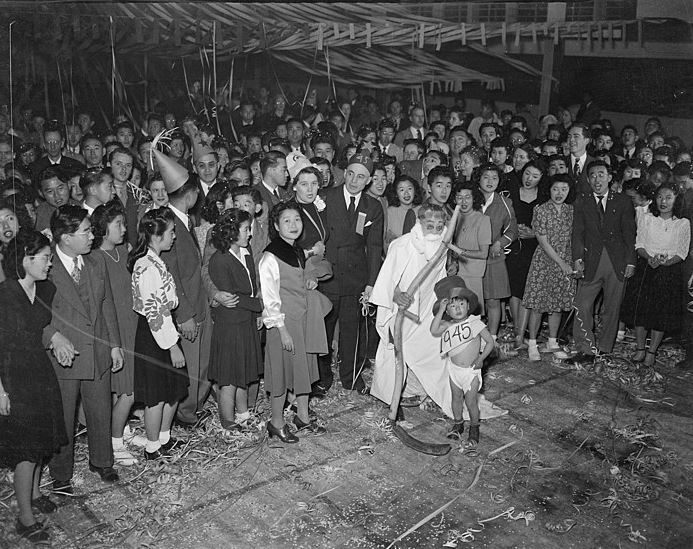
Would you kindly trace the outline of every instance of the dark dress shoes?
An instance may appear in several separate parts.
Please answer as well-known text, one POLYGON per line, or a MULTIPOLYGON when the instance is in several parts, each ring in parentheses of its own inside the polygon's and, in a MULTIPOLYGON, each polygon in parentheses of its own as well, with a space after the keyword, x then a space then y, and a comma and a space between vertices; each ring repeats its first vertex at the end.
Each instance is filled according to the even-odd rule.
POLYGON ((154 452, 148 452, 145 448, 144 452, 146 461, 154 461, 165 460, 168 456, 164 453, 159 450, 155 450, 154 452))
POLYGON ((33 508, 44 514, 49 514, 55 512, 57 509, 57 505, 46 496, 42 494, 39 498, 32 499, 31 504, 33 508))
POLYGON ((90 463, 89 466, 89 470, 92 472, 98 473, 102 481, 108 483, 113 483, 119 481, 119 475, 113 467, 99 467, 95 466, 90 463))
POLYGON ((44 528, 44 524, 37 522, 29 526, 26 526, 18 519, 16 523, 16 533, 22 538, 36 544, 42 544, 49 541, 50 537, 48 533, 44 528))
POLYGON ((166 444, 162 444, 159 450, 162 454, 168 455, 172 451, 180 445, 180 440, 171 437, 166 444))
POLYGON ((304 431, 309 432, 316 435, 324 435, 327 431, 325 427, 319 425, 315 419, 311 419, 308 423, 303 422, 296 414, 293 419, 293 424, 297 427, 298 431, 304 431))
POLYGON ((283 443, 295 443, 299 442, 299 438, 292 433, 288 429, 288 427, 285 423, 281 429, 277 429, 269 420, 267 423, 267 431, 269 438, 278 437, 283 443))

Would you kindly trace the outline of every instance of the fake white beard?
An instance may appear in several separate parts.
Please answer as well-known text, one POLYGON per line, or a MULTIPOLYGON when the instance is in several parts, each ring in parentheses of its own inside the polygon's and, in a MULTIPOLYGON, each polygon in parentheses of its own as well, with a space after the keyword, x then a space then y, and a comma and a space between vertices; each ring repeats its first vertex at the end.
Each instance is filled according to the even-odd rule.
POLYGON ((419 219, 417 220, 415 226, 411 229, 412 239, 412 244, 419 253, 423 253, 427 261, 430 261, 438 250, 442 241, 443 234, 430 234, 424 235, 419 219))

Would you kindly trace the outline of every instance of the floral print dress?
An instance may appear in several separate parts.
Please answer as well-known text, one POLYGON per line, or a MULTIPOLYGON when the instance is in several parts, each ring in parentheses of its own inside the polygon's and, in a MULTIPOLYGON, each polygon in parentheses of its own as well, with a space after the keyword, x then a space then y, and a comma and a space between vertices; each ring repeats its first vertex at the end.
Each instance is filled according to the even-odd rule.
MULTIPOLYGON (((536 312, 545 313, 568 311, 572 309, 575 292, 575 280, 563 273, 557 263, 553 261, 539 244, 536 249, 533 256, 527 279, 523 302, 523 306, 536 312)), ((572 265, 572 252, 571 241, 574 207, 563 203, 559 211, 553 202, 549 201, 536 207, 533 214, 532 227, 536 235, 545 236, 553 249, 564 260, 572 265)))

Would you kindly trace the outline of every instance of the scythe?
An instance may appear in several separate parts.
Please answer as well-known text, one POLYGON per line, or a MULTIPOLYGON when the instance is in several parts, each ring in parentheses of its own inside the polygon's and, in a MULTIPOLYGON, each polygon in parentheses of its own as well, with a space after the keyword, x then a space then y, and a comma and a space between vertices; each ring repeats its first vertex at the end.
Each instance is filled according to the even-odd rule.
MULTIPOLYGON (((403 353, 403 347, 402 328, 406 310, 400 307, 395 317, 394 332, 395 364, 396 368, 393 395, 391 400, 389 417, 393 432, 402 443, 419 452, 434 455, 446 455, 452 447, 448 444, 437 444, 424 442, 414 438, 402 427, 397 424, 397 414, 401 398, 405 363, 403 353)), ((433 257, 417 275, 406 290, 407 294, 412 295, 417 291, 423 282, 433 271, 435 267, 447 252, 448 246, 452 239, 461 206, 457 205, 439 248, 433 257)))

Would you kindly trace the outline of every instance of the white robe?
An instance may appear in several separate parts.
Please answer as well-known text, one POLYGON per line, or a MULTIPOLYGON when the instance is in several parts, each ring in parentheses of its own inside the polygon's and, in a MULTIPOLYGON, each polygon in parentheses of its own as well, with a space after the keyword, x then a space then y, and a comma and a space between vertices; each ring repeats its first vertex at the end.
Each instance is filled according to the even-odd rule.
MULTIPOLYGON (((406 291, 413 280, 427 263, 426 257, 432 257, 435 245, 426 250, 420 225, 418 221, 411 232, 398 238, 391 243, 370 297, 370 302, 377 306, 376 328, 380 336, 370 394, 389 405, 392 399, 396 371, 394 345, 391 341, 390 333, 394 334, 394 325, 398 307, 393 301, 394 290, 398 285, 401 291, 406 291)), ((451 406, 451 392, 448 369, 445 357, 440 356, 440 339, 431 335, 430 328, 434 315, 432 311, 436 298, 434 291, 435 284, 447 275, 444 255, 413 297, 413 301, 408 310, 419 317, 419 324, 405 316, 402 329, 403 341, 403 356, 407 367, 404 373, 406 386, 408 369, 414 373, 426 393, 442 410, 448 417, 453 418, 451 406)), ((497 407, 479 394, 480 419, 489 419, 507 414, 507 410, 497 407)), ((463 418, 470 419, 465 405, 463 418)), ((416 380, 409 379, 409 385, 416 385, 416 380)), ((412 393, 405 391, 405 396, 412 393)))
MULTIPOLYGON (((389 405, 392 398, 396 371, 394 345, 390 342, 398 307, 393 301, 394 290, 398 285, 401 291, 406 291, 414 278, 427 264, 424 242, 420 226, 418 222, 411 232, 396 239, 391 244, 374 286, 370 301, 377 306, 376 328, 380 336, 370 394, 389 405)), ((434 291, 435 283, 446 276, 444 255, 413 297, 413 301, 408 310, 419 317, 419 324, 405 316, 403 324, 403 354, 406 365, 415 374, 426 393, 448 416, 452 417, 451 402, 451 393, 445 361, 439 354, 439 338, 431 336, 430 327, 433 317, 432 309, 436 299, 434 291)), ((427 251, 430 258, 432 249, 427 251)))

